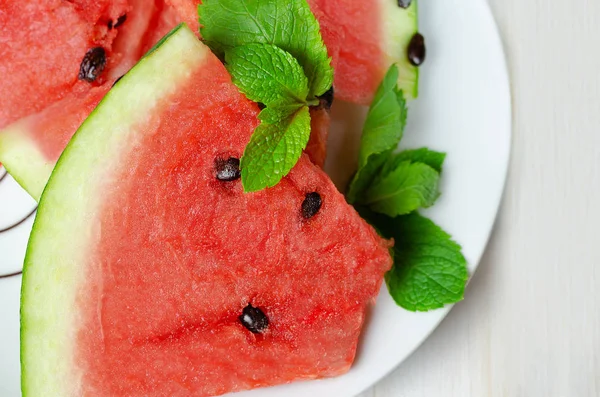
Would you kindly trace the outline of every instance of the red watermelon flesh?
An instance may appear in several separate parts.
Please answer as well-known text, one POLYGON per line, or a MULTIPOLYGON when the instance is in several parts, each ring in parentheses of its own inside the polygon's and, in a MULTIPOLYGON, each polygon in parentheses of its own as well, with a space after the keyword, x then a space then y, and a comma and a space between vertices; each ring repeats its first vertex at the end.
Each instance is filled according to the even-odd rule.
POLYGON ((305 151, 313 163, 322 168, 324 165, 326 159, 327 149, 327 139, 329 134, 329 130, 331 122, 330 110, 322 106, 316 107, 310 109, 311 123, 311 131, 310 138, 305 151))
POLYGON ((220 61, 185 28, 181 28, 125 76, 82 126, 57 166, 40 206, 27 256, 22 300, 23 386, 33 396, 38 387, 67 396, 207 396, 306 379, 335 376, 347 371, 352 364, 367 306, 372 303, 391 264, 387 244, 365 223, 337 190, 325 173, 303 156, 293 170, 275 187, 254 193, 244 193, 239 179, 226 183, 215 178, 217 160, 240 157, 257 123, 258 107, 240 95, 220 61), (263 333, 252 333, 239 321, 245 307, 259 308, 270 320, 263 333), (308 220, 300 212, 307 193, 317 192, 322 200, 322 207, 308 220), (125 105, 132 120, 125 123, 110 118, 125 105), (152 95, 157 78, 171 87, 156 99, 152 95), (55 357, 62 362, 58 371, 51 371, 55 357), (148 100, 132 104, 142 91, 148 100), (190 72, 178 73, 176 65, 184 65, 190 72), (69 240, 72 249, 60 249, 69 240), (57 221, 61 226, 59 235, 55 235, 57 221))
POLYGON ((109 77, 116 79, 128 72, 146 52, 146 47, 145 36, 147 35, 152 19, 158 12, 158 8, 155 1, 151 0, 129 0, 130 8, 125 21, 118 28, 118 34, 114 42, 113 49, 113 55, 110 61, 113 66, 109 77))
MULTIPOLYGON (((112 43, 117 33, 115 29, 109 29, 108 24, 127 12, 129 8, 126 0, 78 1, 47 0, 43 1, 35 0, 16 1, 12 0, 0 0, 0 73, 3 77, 0 82, 0 128, 23 117, 41 110, 72 92, 90 87, 90 83, 78 80, 78 75, 81 62, 87 51, 94 47, 103 47, 110 58, 112 43)), ((103 84, 102 75, 93 85, 103 84)))
POLYGON ((190 28, 193 32, 199 32, 200 25, 198 18, 198 6, 201 2, 197 0, 165 0, 166 3, 175 10, 179 16, 181 21, 186 23, 190 28))
POLYGON ((381 21, 381 10, 377 0, 373 1, 338 0, 334 1, 326 0, 308 0, 312 11, 319 17, 319 21, 322 27, 322 34, 328 49, 337 53, 340 60, 336 65, 335 80, 336 93, 339 98, 353 102, 365 104, 369 103, 387 68, 381 48, 383 25, 381 21), (356 27, 356 21, 372 21, 360 25, 360 29, 356 27))
POLYGON ((110 89, 110 84, 106 84, 101 86, 70 93, 67 97, 51 105, 42 111, 28 117, 20 122, 28 124, 26 128, 32 135, 31 138, 37 142, 44 156, 53 159, 58 159, 64 148, 65 148, 72 136, 71 131, 76 131, 83 122, 110 89))

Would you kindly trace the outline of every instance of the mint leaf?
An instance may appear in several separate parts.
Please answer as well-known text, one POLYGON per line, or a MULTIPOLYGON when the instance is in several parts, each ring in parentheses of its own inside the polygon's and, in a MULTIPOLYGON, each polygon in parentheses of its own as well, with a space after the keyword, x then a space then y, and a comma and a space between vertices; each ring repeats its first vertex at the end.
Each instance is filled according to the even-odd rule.
POLYGON ((305 105, 292 115, 276 124, 268 124, 264 123, 258 126, 245 150, 241 160, 241 166, 242 182, 245 192, 252 192, 276 185, 293 167, 297 162, 308 141, 310 133, 310 121, 309 108, 305 105))
POLYGON ((451 237, 432 221, 416 213, 395 218, 391 218, 373 213, 363 209, 361 212, 378 230, 385 238, 394 238, 395 244, 393 249, 394 264, 392 268, 386 275, 386 281, 390 294, 398 305, 410 311, 427 311, 440 308, 447 304, 455 303, 463 299, 468 275, 465 259, 461 252, 461 247, 451 239, 451 237))
POLYGON ((439 175, 437 171, 423 163, 412 163, 407 160, 398 164, 396 168, 386 174, 382 173, 376 177, 361 199, 360 204, 369 206, 374 211, 393 217, 409 213, 420 208, 431 207, 439 196, 438 186, 439 182, 439 175))
POLYGON ((363 130, 359 155, 358 170, 350 184, 347 194, 347 198, 350 203, 357 202, 362 194, 369 186, 387 159, 397 147, 402 137, 407 115, 406 103, 402 92, 397 88, 398 74, 398 69, 396 65, 392 65, 377 90, 367 116, 363 130))
POLYGON ((405 161, 409 161, 412 163, 422 163, 426 164, 437 171, 439 173, 441 173, 443 164, 445 160, 446 155, 445 153, 433 151, 427 148, 418 148, 420 149, 405 150, 392 156, 386 163, 382 173, 386 173, 390 170, 396 168, 398 164, 405 161))
POLYGON ((359 154, 359 167, 364 166, 372 154, 385 152, 391 150, 395 150, 403 135, 403 131, 406 123, 407 113, 406 102, 402 92, 397 88, 398 72, 398 67, 394 64, 390 68, 377 90, 367 115, 361 139, 361 146, 359 154))
POLYGON ((391 153, 391 151, 380 153, 375 153, 370 156, 368 162, 363 167, 359 168, 350 183, 346 195, 347 201, 351 204, 361 201, 363 194, 368 188, 387 160, 391 153))
MULTIPOLYGON (((226 50, 225 55, 226 66, 233 79, 234 84, 251 100, 255 102, 260 102, 269 107, 279 104, 302 106, 306 103, 306 98, 308 94, 308 82, 303 70, 296 59, 289 53, 271 44, 248 44, 226 50)), ((288 115, 294 111, 286 113, 288 115)))
POLYGON ((308 79, 309 99, 322 95, 333 85, 333 70, 330 65, 330 59, 320 33, 319 25, 305 0, 204 0, 198 9, 203 40, 218 55, 224 54, 227 49, 253 43, 272 44, 286 51, 299 61, 308 79))
POLYGON ((276 124, 286 119, 300 109, 304 105, 292 104, 283 105, 277 104, 275 106, 266 108, 261 111, 258 116, 258 119, 264 123, 272 124, 276 124))

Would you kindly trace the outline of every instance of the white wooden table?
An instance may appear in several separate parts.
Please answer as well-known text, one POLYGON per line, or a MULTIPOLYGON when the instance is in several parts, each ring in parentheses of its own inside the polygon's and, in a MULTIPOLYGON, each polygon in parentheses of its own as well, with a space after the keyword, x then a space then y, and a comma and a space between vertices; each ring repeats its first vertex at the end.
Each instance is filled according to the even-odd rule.
POLYGON ((512 82, 514 114, 513 149, 507 189, 495 230, 485 256, 468 289, 466 300, 457 306, 421 348, 392 374, 361 397, 600 397, 600 1, 593 0, 489 0, 503 36, 512 82))

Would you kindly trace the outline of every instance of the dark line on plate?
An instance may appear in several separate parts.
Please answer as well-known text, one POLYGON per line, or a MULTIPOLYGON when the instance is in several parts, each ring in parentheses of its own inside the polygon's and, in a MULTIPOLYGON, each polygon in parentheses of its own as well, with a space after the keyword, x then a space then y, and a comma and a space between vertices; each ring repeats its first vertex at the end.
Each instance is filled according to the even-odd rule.
MULTIPOLYGON (((29 219, 37 210, 37 205, 29 214, 19 221, 10 226, 0 230, 0 234, 6 232, 15 228, 19 226, 29 219)), ((7 274, 0 274, 0 279, 4 279, 14 277, 22 274, 22 270, 20 270, 20 271, 7 274)), ((4 177, 6 174, 1 177, 0 178, 0 183, 4 177)))
MULTIPOLYGON (((12 225, 2 229, 0 229, 0 233, 6 232, 16 228, 22 224, 30 218, 37 210, 37 205, 33 210, 22 219, 12 225)), ((21 275, 22 274, 22 270, 7 274, 0 274, 0 279, 5 279, 21 275)), ((4 181, 8 174, 7 170, 3 170, 3 172, 0 172, 0 182, 4 181)))
POLYGON ((37 205, 29 214, 19 221, 10 226, 7 227, 3 229, 0 229, 0 233, 3 233, 13 229, 19 226, 29 219, 37 210, 37 205))
POLYGON ((0 275, 0 279, 2 279, 14 277, 22 274, 22 270, 20 271, 8 274, 2 275, 0 275))

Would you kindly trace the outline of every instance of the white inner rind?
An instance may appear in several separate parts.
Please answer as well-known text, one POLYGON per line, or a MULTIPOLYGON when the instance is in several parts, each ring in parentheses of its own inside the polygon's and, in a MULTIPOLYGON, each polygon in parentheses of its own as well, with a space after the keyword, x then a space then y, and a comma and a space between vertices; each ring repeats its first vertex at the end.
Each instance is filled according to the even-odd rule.
POLYGON ((114 174, 122 160, 143 135, 143 129, 136 129, 157 111, 160 100, 170 96, 187 81, 192 73, 204 64, 210 52, 186 26, 181 26, 159 47, 140 61, 107 95, 82 125, 65 150, 53 173, 42 197, 30 240, 25 261, 21 301, 21 355, 23 396, 81 396, 81 374, 74 360, 79 321, 76 300, 78 291, 84 287, 86 270, 93 265, 88 258, 90 248, 101 232, 96 225, 99 211, 103 199, 102 186, 107 176, 114 174))
POLYGON ((419 70, 409 62, 407 52, 408 46, 414 34, 418 32, 417 0, 413 0, 409 8, 405 9, 398 6, 397 0, 379 0, 381 7, 383 27, 384 53, 384 65, 390 65, 396 62, 399 70, 398 87, 403 90, 407 99, 415 99, 418 95, 418 86, 419 70))

